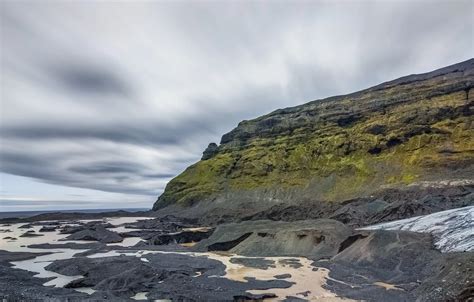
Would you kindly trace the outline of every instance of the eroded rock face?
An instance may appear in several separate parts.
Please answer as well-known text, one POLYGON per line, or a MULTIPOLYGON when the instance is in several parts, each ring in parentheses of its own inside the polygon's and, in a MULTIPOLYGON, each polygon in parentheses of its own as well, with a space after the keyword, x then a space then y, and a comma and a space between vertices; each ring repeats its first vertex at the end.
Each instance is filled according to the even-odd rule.
POLYGON ((155 210, 172 206, 174 211, 191 206, 205 208, 207 213, 223 203, 227 206, 218 209, 231 215, 241 211, 243 215, 268 209, 276 204, 300 204, 313 201, 323 202, 347 200, 371 195, 382 186, 400 187, 419 181, 435 181, 455 178, 472 179, 474 158, 472 154, 474 82, 474 59, 471 60, 425 74, 409 76, 351 94, 315 101, 299 106, 279 110, 255 119, 241 122, 234 130, 224 135, 218 148, 212 147, 212 155, 191 166, 170 182, 154 206, 155 210))
POLYGON ((184 243, 190 243, 197 242, 209 237, 213 233, 213 229, 203 231, 183 231, 170 234, 165 234, 155 235, 147 241, 149 244, 154 245, 181 244, 184 243))
POLYGON ((250 256, 305 256, 314 259, 327 258, 333 256, 338 252, 341 243, 351 235, 351 230, 341 223, 333 220, 325 219, 311 220, 291 222, 281 222, 264 220, 258 221, 252 221, 222 225, 218 226, 211 237, 198 243, 194 248, 199 251, 227 251, 241 255, 250 256))

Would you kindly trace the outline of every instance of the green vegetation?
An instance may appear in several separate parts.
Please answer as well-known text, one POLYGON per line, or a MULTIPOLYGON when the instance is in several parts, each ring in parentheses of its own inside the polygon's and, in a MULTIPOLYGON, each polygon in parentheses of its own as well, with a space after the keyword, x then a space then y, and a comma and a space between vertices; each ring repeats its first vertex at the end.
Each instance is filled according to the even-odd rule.
POLYGON ((313 198, 329 201, 337 201, 367 194, 384 185, 395 186, 409 184, 461 164, 472 164, 474 160, 474 135, 472 113, 472 99, 468 98, 469 90, 460 88, 467 77, 446 79, 441 76, 403 85, 387 85, 386 89, 376 88, 328 101, 312 102, 302 106, 281 110, 251 121, 241 122, 237 128, 225 136, 217 154, 209 159, 200 161, 189 168, 171 181, 157 203, 158 207, 175 203, 188 206, 205 199, 209 200, 225 192, 251 191, 257 189, 282 190, 296 188, 302 191, 312 187, 316 193, 313 198))

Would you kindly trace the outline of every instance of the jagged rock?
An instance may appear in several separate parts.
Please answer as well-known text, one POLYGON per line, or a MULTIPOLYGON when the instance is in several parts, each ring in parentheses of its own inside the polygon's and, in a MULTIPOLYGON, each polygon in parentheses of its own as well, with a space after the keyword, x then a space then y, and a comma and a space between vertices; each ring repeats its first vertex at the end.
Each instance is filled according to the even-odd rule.
POLYGON ((198 242, 209 237, 213 233, 213 229, 202 231, 183 231, 175 233, 154 235, 151 239, 148 240, 148 244, 155 245, 179 244, 184 243, 198 242))
POLYGON ((207 160, 211 158, 218 153, 218 147, 216 143, 210 143, 203 153, 201 160, 207 160))

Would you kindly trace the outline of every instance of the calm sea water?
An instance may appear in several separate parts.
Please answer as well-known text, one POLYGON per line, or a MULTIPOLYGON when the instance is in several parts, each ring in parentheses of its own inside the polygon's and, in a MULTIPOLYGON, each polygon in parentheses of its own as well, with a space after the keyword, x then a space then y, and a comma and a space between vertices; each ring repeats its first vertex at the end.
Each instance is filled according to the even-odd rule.
POLYGON ((130 212, 146 211, 150 209, 147 208, 124 208, 120 209, 86 209, 68 210, 34 211, 29 211, 7 212, 0 212, 0 219, 5 218, 21 218, 33 216, 40 214, 47 213, 61 212, 68 213, 74 212, 85 213, 95 213, 108 212, 122 210, 130 212))

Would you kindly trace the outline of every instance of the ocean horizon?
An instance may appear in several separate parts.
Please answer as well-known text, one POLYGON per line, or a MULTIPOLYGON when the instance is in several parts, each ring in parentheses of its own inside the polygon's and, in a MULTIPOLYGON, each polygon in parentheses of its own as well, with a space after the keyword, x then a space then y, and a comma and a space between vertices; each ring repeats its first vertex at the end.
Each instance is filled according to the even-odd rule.
POLYGON ((46 213, 53 213, 57 212, 70 213, 78 212, 79 213, 95 213, 108 212, 117 211, 121 210, 129 212, 135 212, 151 210, 148 208, 111 208, 109 209, 83 209, 61 210, 46 210, 40 211, 42 210, 30 211, 18 211, 0 212, 0 219, 7 218, 24 218, 46 213))

